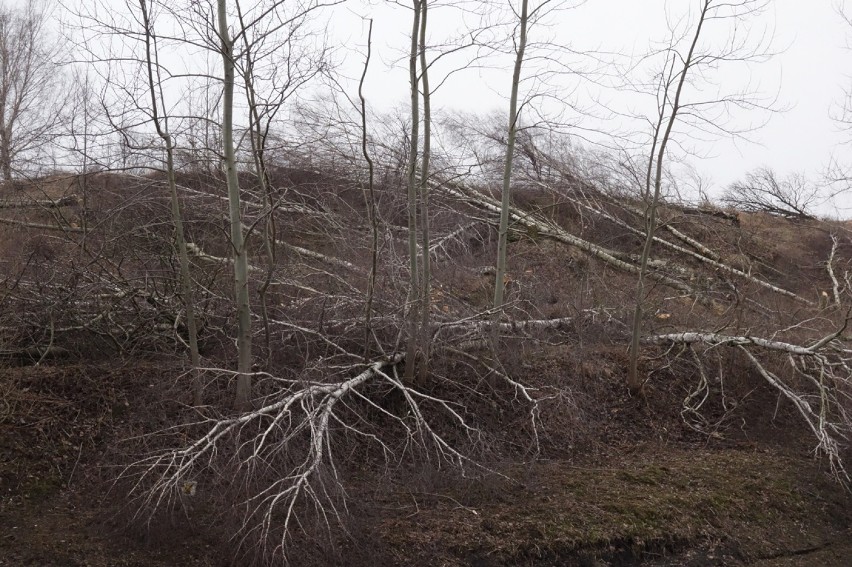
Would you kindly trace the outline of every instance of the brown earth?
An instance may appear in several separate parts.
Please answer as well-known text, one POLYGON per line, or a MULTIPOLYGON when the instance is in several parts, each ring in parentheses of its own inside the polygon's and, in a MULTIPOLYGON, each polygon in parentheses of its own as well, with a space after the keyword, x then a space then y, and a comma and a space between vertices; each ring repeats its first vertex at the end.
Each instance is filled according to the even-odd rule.
MULTIPOLYGON (((292 565, 671 565, 846 566, 852 562, 852 498, 811 452, 813 439, 794 409, 734 354, 720 353, 707 366, 724 373, 703 410, 710 426, 700 435, 685 425, 679 410, 696 381, 695 367, 648 347, 641 368, 649 377, 645 399, 629 399, 624 386, 626 332, 636 278, 535 233, 513 234, 508 292, 514 318, 574 318, 556 337, 507 338, 504 369, 526 385, 562 387, 570 396, 542 411, 543 441, 538 460, 527 452, 526 407, 518 413, 514 391, 467 398, 470 411, 499 442, 464 474, 422 462, 385 465, 357 452, 339 464, 349 503, 341 518, 292 541, 288 556, 292 565)), ((0 565, 112 566, 247 565, 252 558, 234 542, 230 509, 202 488, 184 508, 158 515, 149 523, 130 522, 136 509, 119 477, 127 464, 151 448, 150 433, 187 420, 187 386, 178 382, 180 345, 142 335, 129 338, 120 357, 98 333, 67 333, 52 340, 53 321, 21 316, 2 328, 15 355, 4 355, 0 379, 0 565), (48 343, 63 348, 66 362, 27 349, 48 343), (32 327, 29 333, 14 333, 22 322, 32 327)), ((815 302, 808 308, 660 248, 656 257, 688 269, 684 280, 726 307, 718 311, 657 285, 648 294, 646 333, 707 328, 746 332, 807 344, 839 327, 843 312, 818 309, 819 291, 831 289, 825 268, 833 230, 843 235, 837 261, 838 274, 852 267, 848 228, 819 221, 794 222, 765 215, 740 215, 736 224, 710 216, 685 214, 672 206, 662 217, 717 251, 725 261, 815 302)), ((128 272, 120 277, 148 283, 148 273, 174 275, 160 264, 171 248, 171 228, 145 199, 153 193, 144 180, 113 175, 92 181, 90 211, 11 210, 3 214, 37 226, 0 226, 0 259, 9 274, 24 273, 34 284, 55 280, 88 299, 87 281, 71 268, 65 280, 59 267, 87 265, 77 243, 62 231, 100 222, 87 242, 128 272), (48 233, 37 225, 57 223, 48 233)), ((436 321, 474 317, 490 305, 494 281, 482 269, 493 264, 493 243, 485 226, 449 248, 434 264, 436 321)), ((333 230, 318 231, 311 216, 288 218, 291 243, 366 265, 361 191, 315 177, 308 178, 305 202, 339 216, 333 230)), ((518 193, 518 202, 529 210, 544 210, 565 229, 626 254, 637 252, 638 238, 580 214, 572 203, 529 191, 518 193)), ((233 360, 230 305, 217 306, 212 293, 209 332, 203 355, 225 367, 233 360)), ((270 303, 280 318, 322 323, 327 305, 284 286, 270 303)), ((192 236, 210 254, 227 255, 213 199, 208 211, 189 206, 192 236)), ((269 371, 294 376, 317 354, 292 337, 268 354, 269 371)), ((482 379, 483 370, 449 358, 433 365, 435 376, 456 378, 451 396, 482 379)), ((143 330, 161 321, 151 303, 141 299, 136 304, 113 303, 114 312, 143 330)), ((331 294, 340 285, 306 263, 288 267, 288 276, 331 294)), ((66 290, 59 284, 43 289, 33 285, 27 309, 51 309, 65 300, 66 290)), ((447 233, 471 217, 449 199, 434 234, 447 233)), ((404 296, 396 266, 384 267, 385 302, 397 306, 404 296)), ((57 198, 79 190, 72 180, 54 179, 28 196, 57 198)), ((405 221, 397 186, 388 186, 383 219, 405 221)), ((193 267, 221 289, 222 298, 233 288, 225 274, 201 263, 193 267)), ((352 301, 353 318, 362 316, 361 305, 352 301)), ((385 339, 398 331, 389 324, 385 339)))
MULTIPOLYGON (((492 473, 472 469, 469 478, 423 466, 378 477, 361 475, 347 485, 349 508, 346 538, 336 529, 329 543, 298 543, 296 565, 715 565, 847 565, 852 549, 852 498, 807 452, 766 446, 762 443, 712 440, 689 442, 661 422, 655 435, 636 430, 646 440, 609 446, 578 458, 546 460, 527 465, 491 463, 492 473)), ((175 411, 173 404, 158 401, 153 386, 170 375, 168 362, 146 363, 133 368, 104 366, 26 367, 5 371, 0 446, 0 565, 69 566, 247 565, 245 559, 234 558, 229 541, 215 529, 215 517, 200 510, 157 519, 155 525, 126 529, 130 513, 119 487, 113 484, 122 445, 119 441, 144 427, 157 428, 160 414, 175 411)), ((613 415, 603 420, 615 439, 628 439, 631 424, 647 411, 628 401, 613 400, 613 415)))

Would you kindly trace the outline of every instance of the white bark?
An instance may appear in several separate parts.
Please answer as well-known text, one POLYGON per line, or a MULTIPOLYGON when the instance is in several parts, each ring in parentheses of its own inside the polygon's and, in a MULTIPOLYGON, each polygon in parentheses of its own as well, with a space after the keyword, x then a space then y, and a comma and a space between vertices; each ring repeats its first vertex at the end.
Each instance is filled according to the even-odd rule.
POLYGON ((252 339, 250 306, 249 301, 247 251, 245 247, 242 225, 241 200, 236 161, 233 132, 234 94, 235 71, 233 45, 228 27, 227 8, 227 0, 218 0, 217 6, 218 24, 218 34, 220 39, 224 73, 222 117, 222 134, 224 149, 224 161, 228 190, 231 247, 234 258, 234 274, 235 300, 237 319, 238 375, 235 396, 235 408, 246 411, 250 405, 251 391, 252 339))
MULTIPOLYGON (((694 239, 677 231, 665 224, 677 236, 697 249, 706 251, 709 255, 693 251, 663 239, 657 236, 653 236, 653 241, 670 249, 693 258, 703 263, 751 282, 775 293, 789 297, 807 305, 813 305, 813 303, 793 292, 770 283, 722 262, 717 255, 694 239)), ((577 205, 637 235, 644 235, 644 232, 631 226, 627 223, 605 211, 575 200, 577 205)))
MULTIPOLYGON (((616 253, 598 245, 573 235, 554 224, 536 217, 531 214, 522 212, 515 209, 510 209, 509 217, 512 222, 534 230, 542 237, 549 238, 577 248, 582 251, 620 270, 635 274, 639 274, 639 267, 616 257, 616 253)), ((442 183, 432 185, 448 195, 459 199, 493 215, 499 215, 501 211, 501 205, 489 197, 456 184, 442 183)), ((697 297, 698 301, 709 305, 713 302, 685 283, 660 272, 648 272, 647 277, 664 284, 685 294, 697 297)))
MULTIPOLYGON (((255 374, 280 384, 282 390, 261 407, 232 418, 214 418, 187 426, 190 431, 202 426, 207 430, 178 449, 161 451, 130 465, 124 473, 138 478, 132 489, 139 507, 137 515, 152 514, 159 509, 172 506, 190 484, 199 496, 205 496, 207 474, 215 464, 220 447, 237 441, 241 453, 226 466, 232 475, 235 465, 239 473, 251 477, 285 454, 293 458, 292 464, 246 500, 247 513, 242 527, 243 537, 253 532, 264 542, 275 541, 273 530, 280 530, 277 552, 283 550, 294 526, 299 522, 297 504, 303 499, 329 511, 330 519, 341 519, 328 501, 330 491, 340 482, 332 453, 336 431, 342 430, 365 438, 379 445, 388 460, 401 458, 378 435, 362 430, 364 415, 348 416, 337 408, 339 401, 353 409, 346 399, 359 400, 389 419, 407 435, 410 447, 417 446, 440 460, 458 467, 473 463, 432 427, 421 403, 426 401, 431 411, 437 411, 456 424, 474 442, 480 434, 478 430, 467 424, 456 403, 437 398, 409 387, 396 377, 395 367, 403 361, 403 355, 399 354, 369 364, 353 377, 337 381, 322 381, 280 378, 264 373, 255 374), (395 414, 371 401, 364 389, 367 384, 381 382, 399 391, 405 401, 405 409, 395 414)), ((214 373, 226 372, 220 369, 202 369, 214 373)))
POLYGON ((51 199, 42 200, 34 199, 5 200, 0 202, 0 209, 33 208, 59 208, 69 206, 76 206, 79 202, 77 195, 68 195, 55 200, 51 199))
POLYGON ((838 240, 835 234, 831 234, 832 243, 832 247, 829 258, 827 262, 827 270, 832 282, 832 289, 834 304, 837 308, 841 306, 841 291, 840 284, 835 274, 833 266, 838 244, 838 240))
POLYGON ((849 401, 849 391, 852 386, 852 352, 839 340, 846 326, 848 319, 842 328, 806 346, 770 339, 745 335, 738 336, 707 332, 686 332, 657 335, 645 338, 644 342, 654 344, 705 345, 708 351, 721 346, 735 347, 742 352, 757 371, 770 385, 791 402, 810 428, 818 442, 815 451, 825 454, 837 478, 848 481, 849 477, 842 460, 842 444, 852 433, 852 420, 845 409, 849 401), (755 355, 755 349, 781 354, 794 375, 804 380, 804 385, 794 386, 777 374, 771 371, 755 355))

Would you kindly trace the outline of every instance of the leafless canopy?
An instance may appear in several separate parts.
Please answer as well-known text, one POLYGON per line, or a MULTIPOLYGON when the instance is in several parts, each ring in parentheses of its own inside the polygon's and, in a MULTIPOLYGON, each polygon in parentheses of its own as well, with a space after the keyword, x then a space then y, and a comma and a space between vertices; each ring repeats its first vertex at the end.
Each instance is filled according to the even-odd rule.
POLYGON ((53 40, 47 29, 48 3, 44 0, 32 0, 22 3, 10 2, 0 2, 0 171, 5 181, 11 181, 13 174, 13 164, 17 168, 52 139, 59 121, 61 103, 57 101, 61 76, 57 73, 58 43, 53 40))
POLYGON ((801 174, 792 174, 783 179, 779 179, 775 172, 768 168, 761 168, 747 174, 744 180, 733 183, 726 192, 722 200, 728 205, 747 212, 763 212, 788 218, 813 218, 812 209, 820 201, 820 188, 811 183, 801 174))

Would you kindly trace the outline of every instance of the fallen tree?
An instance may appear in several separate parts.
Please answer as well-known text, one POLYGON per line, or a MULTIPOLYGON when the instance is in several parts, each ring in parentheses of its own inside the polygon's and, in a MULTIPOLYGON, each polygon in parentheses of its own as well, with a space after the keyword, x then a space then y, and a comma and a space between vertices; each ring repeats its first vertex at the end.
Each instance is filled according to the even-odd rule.
POLYGON ((701 358, 694 348, 702 346, 704 355, 709 355, 720 347, 734 348, 741 352, 761 377, 782 396, 791 402, 808 426, 817 441, 814 451, 826 457, 835 476, 845 482, 851 480, 842 460, 842 448, 852 430, 852 416, 848 413, 852 396, 852 351, 845 343, 842 335, 849 321, 848 316, 840 329, 807 345, 798 344, 748 335, 728 335, 712 332, 691 331, 649 336, 644 339, 645 343, 684 347, 684 351, 691 352, 699 371, 699 385, 684 399, 684 411, 699 415, 702 406, 709 396, 709 384, 701 358), (766 361, 761 360, 760 355, 773 355, 784 362, 781 370, 773 370, 766 361))
POLYGON ((37 200, 39 199, 22 200, 6 200, 0 201, 0 209, 33 208, 59 208, 69 206, 76 206, 79 202, 77 195, 69 195, 55 200, 51 199, 37 200))
MULTIPOLYGON (((663 224, 662 227, 667 227, 672 234, 698 250, 694 251, 664 239, 658 236, 653 236, 653 241, 669 249, 699 261, 714 268, 738 277, 778 294, 791 298, 807 305, 815 304, 793 292, 771 283, 724 263, 718 255, 699 242, 667 224, 663 224)), ((646 232, 633 226, 600 208, 594 207, 578 200, 572 199, 575 204, 592 213, 636 235, 643 236, 646 232)), ((640 211, 628 206, 624 206, 627 210, 640 216, 640 211)), ((546 185, 541 184, 545 189, 552 189, 546 185)))
MULTIPOLYGON (((336 495, 342 496, 340 471, 335 464, 334 454, 338 436, 354 436, 377 446, 387 462, 398 462, 411 453, 459 468, 478 465, 432 425, 454 423, 469 443, 477 445, 483 433, 467 421, 465 406, 457 400, 446 400, 405 384, 396 373, 404 355, 395 354, 365 365, 339 363, 340 358, 358 359, 340 348, 324 368, 328 378, 318 381, 307 374, 290 380, 260 371, 253 374, 256 379, 273 383, 275 391, 262 400, 258 408, 231 416, 213 415, 198 422, 173 427, 161 434, 180 432, 183 440, 189 431, 202 431, 182 447, 158 451, 129 465, 123 475, 135 478, 131 491, 138 505, 137 518, 152 518, 157 511, 174 507, 185 498, 215 490, 218 466, 229 466, 229 478, 237 474, 242 484, 259 487, 242 502, 244 513, 239 536, 240 541, 278 542, 272 552, 282 554, 294 529, 302 527, 300 516, 313 509, 326 529, 343 520, 336 495), (388 387, 399 394, 403 401, 402 408, 383 405, 374 393, 386 396, 388 387), (373 429, 367 411, 391 423, 373 429)), ((529 394, 532 390, 500 374, 531 406, 534 421, 538 414, 537 400, 529 394)), ((202 373, 235 375, 230 371, 207 367, 202 373)))
MULTIPOLYGON (((614 268, 633 274, 639 275, 639 266, 618 258, 619 253, 576 236, 553 223, 513 208, 508 215, 512 222, 533 230, 539 235, 574 247, 614 268)), ((493 217, 500 214, 500 204, 486 195, 454 183, 433 183, 435 188, 440 190, 446 194, 486 212, 493 217)), ((685 294, 694 297, 703 304, 712 306, 713 300, 686 283, 661 271, 650 271, 647 275, 653 280, 668 286, 685 294)))

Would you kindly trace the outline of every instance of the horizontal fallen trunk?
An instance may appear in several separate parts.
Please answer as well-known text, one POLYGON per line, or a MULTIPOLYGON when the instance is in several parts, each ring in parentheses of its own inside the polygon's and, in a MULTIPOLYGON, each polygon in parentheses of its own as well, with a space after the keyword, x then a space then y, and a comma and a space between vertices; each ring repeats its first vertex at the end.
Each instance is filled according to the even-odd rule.
MULTIPOLYGON (((510 220, 535 231, 541 236, 575 247, 615 268, 638 275, 640 270, 638 266, 617 258, 614 252, 603 247, 578 237, 551 223, 540 219, 536 219, 533 215, 512 209, 510 213, 510 220)), ((469 190, 460 186, 447 183, 433 183, 434 188, 463 201, 492 215, 499 215, 500 204, 489 197, 480 193, 469 190)), ((647 274, 649 278, 686 294, 694 296, 703 304, 710 306, 714 305, 714 301, 687 284, 666 274, 654 271, 647 274)))
POLYGON ((812 356, 818 354, 815 348, 819 343, 811 347, 805 347, 789 343, 745 335, 735 336, 704 332, 681 332, 676 333, 657 335, 644 338, 643 341, 649 344, 683 344, 687 345, 701 343, 713 346, 743 346, 754 345, 765 349, 783 352, 795 355, 806 356, 812 356))
MULTIPOLYGON (((839 338, 845 328, 845 323, 843 328, 816 341, 809 346, 745 335, 726 335, 709 332, 686 332, 657 335, 645 338, 645 342, 655 344, 684 345, 693 353, 693 346, 700 344, 706 347, 705 354, 721 346, 733 347, 741 351, 763 379, 782 396, 791 402, 813 433, 817 441, 816 452, 822 452, 828 457, 830 465, 837 478, 845 482, 850 479, 842 460, 842 446, 852 432, 852 419, 846 411, 852 385, 852 352, 840 343, 839 338), (779 353, 789 372, 782 374, 771 371, 755 354, 756 350, 779 353)), ((696 353, 695 357, 703 377, 700 359, 696 353)))
POLYGON ((502 331, 513 332, 539 330, 558 330, 574 322, 574 317, 564 317, 552 319, 540 319, 518 320, 507 322, 497 322, 489 320, 479 320, 459 321, 440 324, 436 330, 436 334, 446 329, 486 329, 491 330, 496 326, 498 330, 502 331))
POLYGON ((739 225, 740 220, 737 214, 715 209, 711 209, 698 207, 678 206, 678 209, 687 214, 710 216, 730 221, 733 225, 739 225))
POLYGON ((5 218, 0 218, 0 223, 39 229, 78 233, 85 233, 84 229, 78 227, 70 226, 53 225, 23 221, 5 218))
POLYGON ((77 195, 69 195, 56 200, 49 199, 43 200, 21 200, 9 201, 11 200, 0 201, 0 209, 35 208, 59 208, 67 206, 76 206, 79 202, 77 195))

